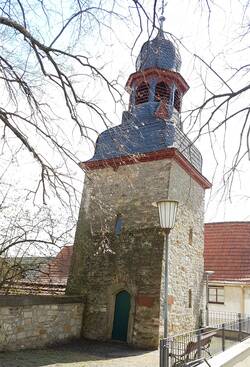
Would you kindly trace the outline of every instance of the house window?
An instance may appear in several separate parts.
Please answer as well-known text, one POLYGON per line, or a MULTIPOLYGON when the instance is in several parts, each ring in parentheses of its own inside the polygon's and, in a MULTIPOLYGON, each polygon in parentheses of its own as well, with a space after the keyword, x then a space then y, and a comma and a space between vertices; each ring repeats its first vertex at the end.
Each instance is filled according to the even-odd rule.
POLYGON ((142 82, 138 87, 136 91, 135 101, 135 105, 141 104, 147 102, 149 98, 149 84, 145 82, 142 82))
POLYGON ((174 95, 174 107, 179 113, 181 109, 181 95, 178 89, 176 89, 174 95))
POLYGON ((162 82, 158 82, 155 89, 155 101, 159 101, 166 100, 167 104, 169 102, 170 96, 170 90, 169 86, 166 83, 162 82))
POLYGON ((209 303, 224 304, 224 287, 215 287, 209 286, 208 291, 208 299, 209 303))
POLYGON ((192 291, 193 290, 189 289, 188 298, 188 307, 191 308, 192 308, 192 291))
POLYGON ((123 218, 122 218, 121 214, 118 214, 116 218, 115 227, 115 233, 116 235, 120 235, 121 233, 124 222, 123 218))

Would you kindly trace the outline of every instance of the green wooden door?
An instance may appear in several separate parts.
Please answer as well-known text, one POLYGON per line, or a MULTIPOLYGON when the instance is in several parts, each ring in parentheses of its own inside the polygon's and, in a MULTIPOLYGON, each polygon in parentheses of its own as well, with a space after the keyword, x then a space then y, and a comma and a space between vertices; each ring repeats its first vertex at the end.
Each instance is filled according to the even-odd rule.
POLYGON ((127 335, 129 316, 131 304, 131 299, 130 294, 126 291, 120 291, 116 296, 116 297, 113 326, 112 337, 113 340, 127 341, 127 335))

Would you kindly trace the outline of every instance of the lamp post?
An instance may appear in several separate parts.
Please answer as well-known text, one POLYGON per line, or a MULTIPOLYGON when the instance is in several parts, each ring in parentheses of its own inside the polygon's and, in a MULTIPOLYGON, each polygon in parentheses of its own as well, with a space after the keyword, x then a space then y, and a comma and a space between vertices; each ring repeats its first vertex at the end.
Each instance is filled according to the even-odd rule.
POLYGON ((214 271, 205 271, 204 273, 205 277, 206 291, 206 326, 209 326, 209 310, 208 306, 209 302, 209 292, 208 281, 209 277, 213 275, 214 273, 214 271))
MULTIPOLYGON (((158 207, 159 218, 160 220, 160 225, 163 230, 164 238, 164 242, 165 264, 165 274, 164 279, 165 277, 164 290, 164 338, 168 338, 168 246, 168 239, 170 231, 174 227, 177 210, 178 206, 178 202, 173 200, 163 199, 153 204, 153 205, 158 207)), ((163 357, 163 366, 168 365, 168 358, 166 355, 166 351, 164 348, 163 357)))

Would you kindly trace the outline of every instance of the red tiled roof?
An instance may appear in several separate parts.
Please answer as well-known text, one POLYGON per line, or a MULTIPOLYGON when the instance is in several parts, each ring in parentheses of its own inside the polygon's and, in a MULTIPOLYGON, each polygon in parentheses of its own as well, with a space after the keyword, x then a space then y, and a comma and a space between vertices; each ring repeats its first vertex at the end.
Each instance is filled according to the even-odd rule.
POLYGON ((205 271, 212 270, 216 272, 208 279, 215 280, 239 280, 250 279, 250 222, 225 222, 221 223, 207 223, 204 227, 204 251, 205 271))
POLYGON ((73 251, 73 246, 66 246, 61 249, 61 250, 53 260, 52 260, 41 269, 41 274, 39 277, 38 281, 43 283, 47 283, 62 284, 66 285, 69 272, 70 265, 72 253, 73 251))
POLYGON ((40 295, 61 295, 65 294, 65 291, 66 285, 62 284, 48 283, 45 282, 41 283, 28 281, 18 280, 17 281, 5 282, 0 289, 0 295, 17 295, 22 294, 20 295, 26 294, 31 295, 29 294, 40 295))

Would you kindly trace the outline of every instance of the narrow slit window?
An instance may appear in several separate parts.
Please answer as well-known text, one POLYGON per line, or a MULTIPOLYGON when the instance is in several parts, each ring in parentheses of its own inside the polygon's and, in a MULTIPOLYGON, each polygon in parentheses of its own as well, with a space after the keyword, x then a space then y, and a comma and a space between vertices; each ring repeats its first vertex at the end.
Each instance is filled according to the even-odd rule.
POLYGON ((115 233, 116 235, 120 235, 121 234, 124 222, 124 221, 121 214, 118 214, 116 218, 115 227, 115 233))
POLYGON ((168 104, 170 97, 170 90, 169 86, 166 83, 162 82, 158 82, 155 89, 155 101, 159 101, 166 100, 168 104))
POLYGON ((174 95, 174 107, 179 113, 181 109, 181 95, 178 89, 176 89, 174 95))
POLYGON ((143 81, 138 87, 136 91, 135 101, 135 105, 141 104, 147 102, 148 102, 149 98, 149 84, 144 82, 143 81))
POLYGON ((189 245, 192 245, 193 243, 193 228, 190 228, 189 231, 189 245))
POLYGON ((192 308, 192 291, 193 290, 189 289, 188 296, 188 307, 191 308, 192 308))

